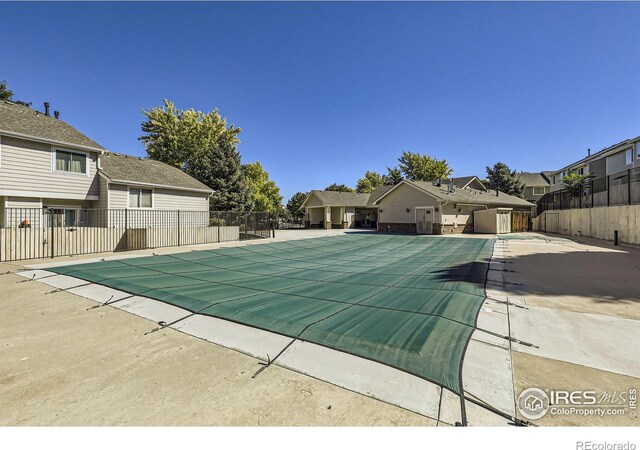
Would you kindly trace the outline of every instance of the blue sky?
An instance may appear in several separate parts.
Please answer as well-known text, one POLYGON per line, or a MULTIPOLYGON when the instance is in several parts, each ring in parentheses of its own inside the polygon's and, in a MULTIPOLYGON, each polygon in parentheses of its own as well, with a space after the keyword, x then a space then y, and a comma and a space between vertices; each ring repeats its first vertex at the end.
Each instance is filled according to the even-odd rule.
POLYGON ((159 105, 167 97, 180 107, 210 110, 217 106, 223 115, 242 128, 240 150, 244 162, 260 161, 280 187, 285 199, 298 190, 320 189, 333 182, 351 185, 367 170, 385 171, 405 149, 448 159, 457 176, 485 173, 485 166, 501 160, 516 170, 533 171, 556 169, 586 154, 586 148, 597 150, 640 133, 640 3, 324 3, 117 3, 99 4, 0 3, 0 79, 6 79, 17 96, 39 107, 48 99, 62 118, 110 150, 144 156, 140 141, 141 109, 159 105))

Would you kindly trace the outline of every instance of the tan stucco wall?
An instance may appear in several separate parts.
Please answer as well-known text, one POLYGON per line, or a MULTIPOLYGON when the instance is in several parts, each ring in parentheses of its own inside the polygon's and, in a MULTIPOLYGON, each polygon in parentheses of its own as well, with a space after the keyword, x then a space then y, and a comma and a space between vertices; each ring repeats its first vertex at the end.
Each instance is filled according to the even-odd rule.
MULTIPOLYGON (((438 207, 439 203, 436 199, 417 189, 404 184, 399 186, 381 200, 378 206, 380 211, 378 221, 381 223, 415 223, 415 206, 429 206, 438 207)), ((442 219, 441 211, 434 212, 434 217, 435 223, 440 223, 442 219)))
POLYGON ((442 208, 442 220, 444 225, 454 225, 463 227, 467 224, 473 224, 473 212, 487 209, 481 205, 474 206, 468 205, 446 204, 442 208))
POLYGON ((573 236, 578 235, 608 240, 613 240, 614 230, 618 230, 620 242, 640 245, 640 205, 632 205, 628 206, 618 206, 563 210, 545 212, 533 219, 533 231, 544 231, 573 236))
POLYGON ((331 216, 330 214, 332 224, 335 225, 341 225, 343 220, 344 215, 343 212, 343 208, 341 207, 331 207, 331 216))
POLYGON ((306 211, 309 216, 309 220, 311 224, 312 225, 316 225, 320 223, 322 221, 324 221, 324 207, 320 208, 307 208, 306 211))
MULTIPOLYGON (((89 175, 83 174, 71 174, 52 171, 52 146, 48 144, 1 136, 0 194, 7 195, 18 195, 24 197, 31 197, 66 198, 84 200, 94 200, 99 194, 99 185, 97 173, 97 153, 89 151, 88 166, 89 175), (9 193, 13 191, 19 191, 19 194, 9 193)), ((66 150, 77 151, 70 148, 66 150)), ((65 148, 55 146, 61 149, 65 148)))

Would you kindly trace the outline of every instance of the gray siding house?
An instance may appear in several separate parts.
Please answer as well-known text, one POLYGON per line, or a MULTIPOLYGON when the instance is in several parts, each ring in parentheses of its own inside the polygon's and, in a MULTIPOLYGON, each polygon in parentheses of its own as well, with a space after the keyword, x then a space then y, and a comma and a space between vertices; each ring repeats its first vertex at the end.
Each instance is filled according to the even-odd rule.
POLYGON ((22 217, 15 208, 34 209, 47 208, 58 226, 75 226, 79 210, 91 208, 117 208, 137 210, 159 210, 178 209, 192 211, 208 211, 211 189, 176 168, 159 162, 136 157, 112 153, 65 122, 48 114, 40 112, 28 107, 4 101, 0 103, 0 223, 3 227, 16 226, 27 219, 33 226, 40 216, 22 217))
POLYGON ((516 173, 516 177, 525 185, 524 198, 530 202, 535 203, 547 193, 550 191, 550 184, 546 174, 548 172, 530 173, 526 172, 516 173))
POLYGON ((617 143, 592 154, 589 150, 587 156, 560 169, 549 174, 550 186, 550 193, 563 189, 564 185, 561 181, 562 177, 571 173, 585 174, 589 174, 594 178, 600 178, 610 176, 616 176, 629 169, 640 167, 640 136, 617 143))

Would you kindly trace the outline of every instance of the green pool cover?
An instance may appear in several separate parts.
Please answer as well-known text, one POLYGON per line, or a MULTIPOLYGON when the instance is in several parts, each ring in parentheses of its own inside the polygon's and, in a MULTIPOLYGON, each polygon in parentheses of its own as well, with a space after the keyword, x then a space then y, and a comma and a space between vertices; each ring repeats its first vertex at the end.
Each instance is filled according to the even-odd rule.
POLYGON ((338 236, 244 246, 58 267, 48 270, 164 302, 197 313, 228 320, 318 344, 383 363, 437 383, 459 394, 461 362, 485 296, 483 288, 494 239, 426 237, 371 234, 349 234, 338 236))

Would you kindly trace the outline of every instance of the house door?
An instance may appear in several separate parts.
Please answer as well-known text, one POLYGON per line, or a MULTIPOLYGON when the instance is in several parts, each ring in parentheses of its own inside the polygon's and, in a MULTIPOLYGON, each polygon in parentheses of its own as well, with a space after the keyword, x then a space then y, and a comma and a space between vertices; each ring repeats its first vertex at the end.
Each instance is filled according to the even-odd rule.
POLYGON ((416 208, 416 230, 417 234, 433 234, 433 208, 416 208))

